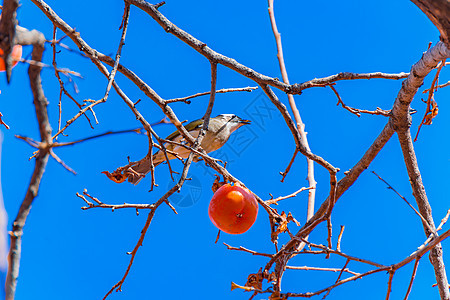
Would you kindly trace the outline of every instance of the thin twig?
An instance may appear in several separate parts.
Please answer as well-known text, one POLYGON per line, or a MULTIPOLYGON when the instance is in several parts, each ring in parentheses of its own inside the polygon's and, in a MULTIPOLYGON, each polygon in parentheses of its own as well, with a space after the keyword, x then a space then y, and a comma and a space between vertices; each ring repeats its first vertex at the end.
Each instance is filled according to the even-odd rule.
POLYGON ((436 231, 440 231, 441 230, 443 225, 448 221, 450 214, 450 209, 449 209, 446 214, 444 218, 441 221, 441 222, 436 230, 436 231))
POLYGON ((218 230, 218 231, 216 238, 215 243, 216 245, 220 237, 221 230, 218 230))
POLYGON ((268 200, 265 201, 265 203, 269 205, 274 204, 278 205, 278 201, 284 200, 290 198, 297 196, 297 194, 298 194, 303 191, 313 189, 313 187, 303 187, 301 188, 295 192, 286 196, 281 196, 277 198, 268 200))
POLYGON ((389 270, 389 267, 382 267, 377 269, 371 270, 367 272, 344 279, 326 288, 319 290, 315 292, 301 293, 286 293, 285 295, 288 297, 304 297, 309 298, 329 291, 339 286, 352 281, 374 274, 388 270, 389 270))
POLYGON ((122 48, 125 43, 125 39, 127 31, 129 18, 130 14, 130 5, 129 3, 125 1, 124 14, 122 20, 123 27, 122 29, 122 33, 118 48, 116 54, 115 59, 115 63, 109 75, 108 82, 104 97, 103 96, 104 101, 106 101, 108 97, 110 91, 112 87, 112 81, 113 83, 118 68, 121 55, 122 48))
MULTIPOLYGON (((51 44, 53 51, 53 59, 52 64, 55 71, 55 77, 56 77, 58 81, 60 86, 60 90, 58 104, 59 111, 58 120, 58 131, 61 130, 62 110, 62 95, 63 93, 77 105, 78 109, 82 109, 82 105, 77 102, 64 87, 64 83, 61 78, 59 74, 61 73, 57 67, 56 56, 57 53, 56 48, 54 43, 51 44)), ((57 27, 55 26, 54 25, 53 32, 53 38, 55 41, 56 37, 57 27)), ((86 114, 84 114, 91 128, 93 129, 93 127, 89 118, 86 114)))
POLYGON ((84 190, 82 195, 78 193, 76 193, 76 197, 77 196, 85 201, 88 206, 81 207, 82 210, 86 210, 94 208, 109 208, 113 211, 117 209, 129 208, 140 209, 153 209, 155 208, 155 204, 132 204, 128 203, 118 204, 106 204, 102 202, 96 198, 88 194, 86 190, 84 190), (85 196, 87 196, 96 202, 98 204, 95 204, 87 200, 85 196))
POLYGON ((228 250, 232 250, 241 251, 249 253, 253 255, 256 255, 268 257, 272 257, 273 255, 265 253, 255 252, 257 251, 250 250, 241 246, 238 248, 228 245, 230 244, 223 243, 227 248, 228 250))
MULTIPOLYGON (((304 242, 310 246, 314 248, 317 248, 322 250, 324 250, 319 253, 325 253, 323 254, 329 253, 338 255, 344 257, 353 261, 355 261, 363 263, 374 266, 378 268, 383 268, 387 266, 368 260, 352 256, 351 256, 345 253, 332 249, 329 248, 323 245, 312 243, 303 239, 300 239, 304 242)), ((304 251, 302 252, 297 252, 300 253, 308 253, 308 251, 304 251)))
MULTIPOLYGON (((193 98, 210 94, 210 92, 201 92, 203 93, 198 93, 190 96, 165 100, 166 105, 167 104, 177 102, 183 102, 187 104, 188 104, 192 103, 188 100, 193 98)), ((257 89, 259 87, 247 87, 245 88, 230 88, 217 90, 216 93, 220 93, 237 92, 241 91, 252 92, 252 91, 257 89)))
POLYGON ((60 147, 69 146, 84 142, 90 140, 109 135, 119 134, 135 132, 135 133, 140 134, 142 133, 142 127, 138 127, 140 128, 137 128, 126 130, 110 131, 85 138, 79 140, 68 142, 62 142, 60 143, 56 142, 52 144, 52 147, 60 147))
POLYGON ((377 107, 378 108, 374 111, 365 110, 361 109, 353 108, 346 105, 345 104, 334 86, 333 85, 329 85, 329 86, 338 98, 338 102, 337 105, 341 104, 342 107, 352 113, 359 117, 360 117, 362 112, 363 113, 374 115, 382 115, 388 117, 390 116, 390 111, 382 110, 381 108, 377 107))
MULTIPOLYGON (((350 259, 347 259, 344 265, 341 269, 339 274, 335 282, 335 284, 339 282, 341 277, 343 273, 350 261, 350 259)), ((326 298, 326 297, 330 294, 331 290, 330 288, 323 297, 322 300, 326 298)), ((356 276, 360 275, 360 273, 359 273, 355 273, 357 274, 352 274, 356 276)))
MULTIPOLYGON (((62 95, 64 87, 64 86, 60 77, 59 76, 59 72, 56 71, 57 66, 56 59, 56 47, 53 43, 52 45, 53 51, 53 61, 52 63, 55 69, 55 75, 57 78, 60 84, 60 90, 58 104, 59 111, 58 118, 58 132, 61 128, 62 112, 62 95)), ((56 38, 57 29, 56 26, 53 26, 53 40, 57 39, 56 38)))
POLYGON ((430 226, 430 225, 424 217, 410 204, 408 200, 404 197, 397 191, 386 181, 382 178, 374 171, 371 172, 378 177, 378 179, 385 183, 388 187, 387 188, 395 192, 401 199, 405 201, 408 206, 417 214, 428 229, 430 232, 434 232, 434 231, 430 226))
POLYGON ((392 283, 395 272, 396 271, 389 271, 388 288, 387 286, 386 300, 389 300, 390 295, 392 288, 392 283))
POLYGON ((341 251, 341 241, 345 227, 344 225, 341 225, 340 229, 340 233, 339 233, 336 247, 337 251, 341 251))
POLYGON ((322 78, 316 78, 312 80, 299 84, 295 84, 293 88, 301 91, 308 88, 329 86, 331 84, 341 80, 371 79, 376 79, 374 78, 383 79, 390 79, 397 80, 405 78, 409 76, 409 73, 399 72, 401 73, 385 73, 381 72, 365 73, 360 73, 342 72, 337 74, 322 78))
MULTIPOLYGON (((340 279, 343 273, 346 269, 346 268, 350 261, 350 259, 347 259, 346 262, 342 268, 338 277, 336 280, 336 283, 339 282, 340 279)), ((358 273, 353 274, 356 275, 358 275, 358 273)))
POLYGON ((340 272, 345 272, 354 275, 360 275, 360 273, 354 272, 345 267, 343 268, 324 268, 320 267, 302 266, 288 266, 290 265, 286 266, 286 269, 299 270, 306 270, 321 271, 340 272))
MULTIPOLYGON (((443 84, 438 85, 435 87, 435 91, 440 88, 444 88, 445 87, 450 86, 450 81, 447 82, 443 84)), ((423 92, 423 94, 424 94, 431 91, 432 90, 430 87, 429 89, 425 89, 423 92)), ((450 64, 450 62, 449 63, 445 63, 447 64, 445 65, 450 64)))
POLYGON ((141 234, 138 241, 136 245, 132 251, 127 254, 131 255, 130 261, 126 270, 121 280, 112 287, 103 298, 103 300, 105 300, 116 288, 117 290, 115 291, 121 291, 122 286, 130 270, 135 258, 137 252, 140 247, 142 246, 144 238, 154 216, 156 210, 163 201, 161 198, 160 200, 154 204, 154 208, 151 209, 147 217, 147 219, 143 228, 141 232, 141 234))
POLYGON ((404 300, 407 300, 411 291, 414 280, 417 272, 418 266, 420 259, 421 258, 416 258, 413 270, 410 281, 406 294, 404 300))
POLYGON ((40 145, 40 143, 31 138, 18 135, 15 135, 15 137, 26 142, 26 143, 32 147, 39 149, 40 145))
POLYGON ((289 163, 284 172, 280 172, 280 176, 281 174, 282 176, 281 182, 284 182, 285 177, 286 177, 290 170, 292 166, 296 156, 298 154, 299 150, 296 148, 292 157, 289 163))
POLYGON ((60 164, 68 171, 74 174, 75 175, 77 174, 76 171, 75 171, 71 168, 62 160, 56 155, 52 149, 50 149, 50 155, 60 164))
MULTIPOLYGON (((50 65, 38 61, 32 60, 28 60, 21 58, 19 61, 22 63, 27 63, 25 64, 34 65, 43 68, 50 68, 54 69, 54 67, 50 65)), ((79 78, 83 78, 83 76, 78 72, 65 68, 56 68, 55 71, 66 75, 72 75, 79 78)))

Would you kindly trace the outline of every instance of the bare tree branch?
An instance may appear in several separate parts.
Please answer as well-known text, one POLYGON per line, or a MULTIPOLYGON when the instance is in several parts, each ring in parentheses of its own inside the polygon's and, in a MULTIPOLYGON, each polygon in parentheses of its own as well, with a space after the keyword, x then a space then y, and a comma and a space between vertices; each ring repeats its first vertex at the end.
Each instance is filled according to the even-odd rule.
POLYGON ((271 101, 277 108, 280 112, 285 120, 290 130, 294 137, 296 144, 298 150, 304 155, 317 163, 325 168, 331 173, 336 173, 340 170, 334 166, 321 157, 312 153, 312 152, 307 149, 301 141, 301 137, 293 121, 288 112, 286 107, 278 98, 272 90, 266 85, 262 85, 261 87, 271 101))
POLYGON ((299 94, 305 89, 317 86, 321 86, 328 85, 338 80, 370 79, 373 78, 398 79, 404 78, 408 75, 404 73, 394 74, 388 74, 379 72, 366 74, 342 73, 322 79, 317 79, 301 84, 295 84, 291 85, 281 82, 277 79, 259 73, 250 68, 239 63, 235 60, 214 51, 205 44, 186 32, 176 26, 171 22, 162 14, 158 11, 158 7, 149 3, 144 0, 125 0, 138 7, 146 12, 167 32, 172 34, 190 46, 202 55, 237 72, 242 75, 253 80, 261 85, 269 85, 277 88, 289 94, 299 94))
MULTIPOLYGON (((409 114, 410 103, 420 87, 423 83, 424 77, 436 67, 440 61, 450 57, 450 51, 441 41, 422 55, 421 60, 412 66, 410 76, 405 80, 393 106, 392 115, 389 122, 396 131, 400 143, 414 196, 418 205, 419 211, 426 220, 433 230, 435 227, 431 212, 431 208, 428 202, 415 155, 409 128, 411 124, 411 118, 409 114)), ((441 245, 439 244, 430 252, 430 260, 434 268, 441 298, 446 300, 450 299, 447 277, 444 266, 441 245)), ((434 234, 423 224, 426 235, 434 234)))
MULTIPOLYGON (((9 263, 6 281, 6 300, 13 300, 15 294, 19 272, 23 229, 33 201, 37 196, 41 180, 49 157, 50 149, 48 146, 51 142, 51 129, 48 118, 47 109, 48 103, 41 85, 41 66, 30 65, 28 72, 30 80, 30 84, 33 95, 33 102, 35 107, 41 139, 40 145, 40 150, 36 157, 35 167, 24 199, 13 224, 12 232, 10 232, 11 242, 8 260, 9 263)), ((42 33, 35 30, 31 31, 21 28, 17 31, 16 40, 18 44, 33 44, 32 58, 36 61, 40 61, 43 54, 45 42, 45 38, 42 33)))
POLYGON ((450 48, 450 22, 449 18, 450 14, 450 1, 446 0, 410 0, 415 4, 422 10, 437 28, 441 34, 440 39, 446 44, 447 48, 450 48))
MULTIPOLYGON (((431 207, 428 201, 416 158, 412 140, 409 129, 406 132, 402 131, 398 131, 398 136, 403 153, 404 158, 414 196, 416 200, 420 213, 424 217, 427 222, 422 221, 422 222, 426 236, 435 235, 435 226, 431 211, 431 207)), ((443 251, 441 245, 437 243, 436 247, 431 250, 429 257, 432 265, 433 265, 438 286, 440 294, 442 299, 448 300, 450 297, 446 272, 443 257, 443 251)))
MULTIPOLYGON (((279 63, 279 65, 283 80, 284 83, 289 84, 288 73, 285 65, 283 51, 282 47, 281 36, 277 28, 274 10, 274 0, 268 0, 269 9, 268 8, 272 29, 275 37, 277 48, 277 56, 279 63)), ((314 162, 311 158, 307 158, 307 178, 309 185, 312 189, 309 192, 308 198, 307 221, 312 217, 314 213, 315 199, 315 194, 316 182, 314 176, 314 162)), ((302 121, 299 110, 297 108, 293 94, 287 94, 288 98, 289 104, 293 114, 301 140, 300 140, 304 147, 305 147, 306 151, 311 152, 308 142, 307 137, 305 130, 305 125, 302 121)), ((295 153, 293 157, 289 166, 292 165, 295 157, 295 153)), ((289 169, 283 174, 283 179, 284 179, 289 169)))
MULTIPOLYGON (((336 192, 336 200, 356 181, 361 173, 368 168, 370 164, 394 133, 397 128, 402 127, 407 128, 410 120, 409 105, 418 88, 422 85, 424 77, 446 56, 450 55, 450 51, 446 49, 443 43, 439 43, 427 51, 422 57, 419 62, 412 67, 412 71, 406 80, 405 80, 394 104, 391 118, 377 138, 360 160, 352 169, 346 172, 346 176, 338 182, 336 192), (407 125, 402 125, 406 122, 407 125)), ((315 214, 296 234, 296 238, 302 238, 307 235, 321 222, 328 209, 330 202, 329 197, 320 207, 315 214)), ((266 265, 265 269, 268 270, 276 261, 294 250, 300 241, 292 239, 286 243, 266 265)))
MULTIPOLYGON (((215 99, 217 80, 217 65, 221 64, 259 84, 271 101, 282 115, 295 141, 295 153, 284 175, 287 174, 298 151, 308 158, 308 179, 310 183, 310 202, 307 216, 308 221, 295 235, 287 231, 292 238, 280 250, 273 254, 260 253, 241 247, 226 246, 230 249, 268 257, 269 261, 266 265, 261 280, 272 278, 268 274, 271 267, 275 264, 275 288, 264 290, 258 286, 237 287, 254 292, 252 297, 259 293, 272 293, 272 299, 279 296, 292 297, 309 297, 326 292, 325 297, 335 287, 347 282, 382 271, 389 271, 388 291, 386 297, 389 298, 395 271, 415 259, 416 263, 407 293, 408 297, 420 258, 431 249, 430 258, 433 263, 442 299, 448 299, 447 281, 439 242, 450 235, 447 230, 442 236, 438 236, 432 218, 415 156, 409 131, 411 120, 409 113, 409 105, 426 75, 436 66, 437 62, 450 56, 450 52, 442 42, 427 51, 413 67, 410 73, 389 74, 380 72, 361 74, 344 72, 323 78, 315 79, 302 83, 290 84, 284 62, 280 35, 276 27, 273 5, 273 0, 269 0, 269 9, 273 30, 277 44, 279 60, 283 81, 259 73, 211 49, 204 43, 177 27, 157 10, 164 2, 153 5, 143 0, 125 0, 125 10, 123 20, 123 31, 115 59, 98 52, 87 44, 75 30, 66 23, 42 0, 32 0, 52 22, 56 28, 61 29, 97 67, 108 80, 104 97, 99 100, 87 100, 90 104, 83 108, 51 138, 51 130, 48 135, 49 140, 44 142, 41 129, 41 143, 28 139, 23 140, 38 147, 36 165, 41 155, 48 155, 53 147, 76 143, 53 143, 53 140, 89 109, 95 115, 93 108, 98 104, 105 102, 112 86, 148 133, 149 151, 142 160, 150 160, 152 181, 151 190, 155 184, 152 148, 156 146, 162 150, 168 159, 164 143, 174 143, 159 138, 150 125, 136 107, 137 102, 133 102, 120 88, 115 80, 115 72, 121 72, 137 86, 158 106, 188 143, 181 146, 192 151, 184 163, 183 171, 179 182, 154 204, 130 204, 114 205, 106 204, 87 195, 94 203, 90 202, 85 196, 79 195, 88 205, 87 209, 96 207, 150 209, 150 211, 138 241, 131 254, 131 259, 123 277, 105 296, 106 299, 115 289, 120 290, 131 268, 137 252, 141 245, 157 208, 163 201, 176 212, 168 200, 169 196, 181 189, 188 173, 194 155, 202 157, 209 166, 221 174, 227 180, 245 185, 232 175, 215 159, 207 154, 200 146, 208 126, 215 99), (428 240, 417 251, 401 262, 390 266, 385 266, 375 263, 368 263, 378 268, 362 274, 356 273, 350 278, 340 280, 350 260, 362 261, 344 254, 340 250, 342 228, 338 240, 337 250, 331 250, 331 215, 336 202, 370 164, 395 132, 398 133, 414 194, 418 203, 428 240), (134 73, 119 63, 120 54, 126 33, 130 5, 134 5, 148 13, 163 29, 177 37, 208 59, 211 65, 211 91, 186 97, 164 100, 147 84, 134 73), (323 158, 312 153, 308 145, 302 121, 294 100, 293 94, 301 94, 304 89, 329 85, 344 108, 357 115, 361 113, 381 114, 389 117, 389 121, 364 155, 346 175, 338 183, 336 174, 339 170, 323 158), (305 239, 317 226, 327 220, 328 232, 328 247, 322 246, 315 252, 327 255, 336 254, 348 258, 345 265, 341 270, 335 284, 314 293, 297 294, 293 293, 281 294, 281 278, 290 258, 298 254, 312 253, 312 251, 298 251, 306 244, 315 247, 305 239), (333 85, 340 80, 369 79, 373 78, 398 79, 406 78, 391 111, 376 110, 372 112, 349 107, 345 105, 333 85), (205 112, 203 128, 196 139, 191 136, 168 104, 181 101, 187 103, 192 98, 207 94, 211 95, 205 112), (330 172, 330 189, 328 197, 314 215, 314 190, 315 183, 312 170, 315 161, 330 172), (288 94, 288 99, 294 118, 289 113, 286 107, 273 92, 272 86, 288 94), (105 65, 111 66, 113 71, 109 72, 105 65), (153 142, 153 137, 157 139, 159 145, 153 142)), ((287 222, 285 213, 280 214, 265 201, 255 195, 259 204, 265 209, 269 216, 272 241, 276 241, 279 232, 276 227, 287 222)), ((129 161, 129 167, 137 163, 129 161)), ((443 41, 448 43, 443 32, 443 41)), ((0 23, 0 33, 4 26, 0 23)), ((445 223, 443 219, 438 229, 445 223)), ((18 41, 19 33, 14 40, 18 41)), ((427 4, 430 0, 423 0, 427 4)), ((2 42, 0 35, 0 47, 2 42)))

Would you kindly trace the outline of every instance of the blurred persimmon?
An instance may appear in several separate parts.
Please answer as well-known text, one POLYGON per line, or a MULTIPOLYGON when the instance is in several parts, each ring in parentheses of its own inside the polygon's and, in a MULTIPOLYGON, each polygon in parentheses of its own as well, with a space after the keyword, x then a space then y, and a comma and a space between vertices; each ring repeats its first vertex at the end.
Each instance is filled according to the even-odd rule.
MULTIPOLYGON (((13 63, 12 67, 14 67, 22 57, 22 46, 20 45, 15 45, 11 54, 13 59, 13 63)), ((3 58, 3 53, 4 53, 2 49, 0 49, 0 71, 4 71, 6 70, 5 66, 5 62, 3 58)))

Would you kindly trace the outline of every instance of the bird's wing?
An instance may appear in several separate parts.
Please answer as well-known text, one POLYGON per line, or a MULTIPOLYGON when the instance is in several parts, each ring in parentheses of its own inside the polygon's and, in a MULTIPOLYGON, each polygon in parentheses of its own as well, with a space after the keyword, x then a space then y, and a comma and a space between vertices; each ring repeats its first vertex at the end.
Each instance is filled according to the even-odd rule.
MULTIPOLYGON (((198 119, 189 123, 185 126, 186 130, 189 132, 197 130, 203 125, 203 121, 202 119, 198 119)), ((178 130, 176 131, 173 132, 173 133, 166 137, 166 140, 175 140, 180 134, 178 130)))

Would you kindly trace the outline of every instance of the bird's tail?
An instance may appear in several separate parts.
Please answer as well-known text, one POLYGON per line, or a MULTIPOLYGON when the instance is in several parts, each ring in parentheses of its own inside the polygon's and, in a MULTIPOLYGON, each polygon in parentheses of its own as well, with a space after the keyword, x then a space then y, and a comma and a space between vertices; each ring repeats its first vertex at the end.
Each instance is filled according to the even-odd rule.
MULTIPOLYGON (((146 158, 142 160, 137 164, 130 168, 131 170, 127 171, 128 175, 128 181, 133 184, 135 185, 139 183, 141 179, 145 177, 150 171, 150 158, 146 158)), ((158 166, 162 161, 155 161, 155 155, 153 158, 154 167, 158 166)))

